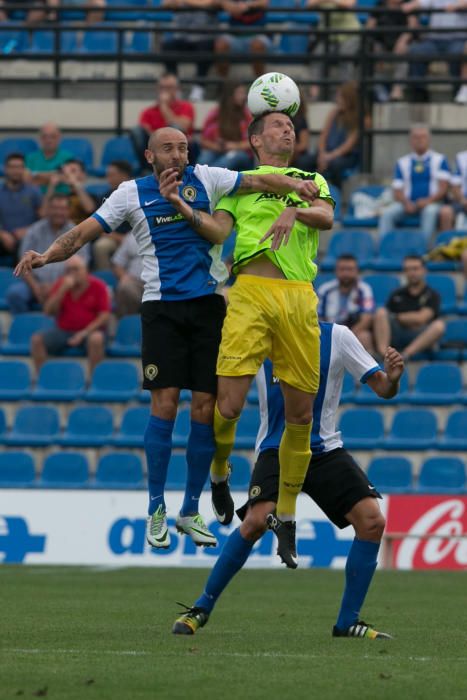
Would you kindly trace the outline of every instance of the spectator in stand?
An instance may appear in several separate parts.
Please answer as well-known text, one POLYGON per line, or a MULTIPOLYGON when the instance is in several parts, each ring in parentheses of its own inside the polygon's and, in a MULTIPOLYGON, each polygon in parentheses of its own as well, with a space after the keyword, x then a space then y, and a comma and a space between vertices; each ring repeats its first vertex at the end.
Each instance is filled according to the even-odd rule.
POLYGON ((75 224, 81 223, 94 212, 96 207, 96 203, 92 196, 85 189, 87 177, 85 167, 81 160, 75 159, 71 159, 64 164, 59 170, 51 175, 45 197, 45 203, 51 196, 59 191, 60 185, 65 185, 69 188, 70 218, 75 224))
POLYGON ((343 84, 337 90, 335 100, 335 106, 328 114, 318 142, 318 150, 312 156, 310 163, 310 170, 317 170, 328 180, 340 188, 346 169, 355 167, 359 161, 358 146, 359 132, 358 85, 352 81, 343 84))
MULTIPOLYGON (((320 61, 312 62, 310 72, 313 80, 319 79, 322 74, 322 64, 330 58, 342 54, 346 57, 356 55, 360 41, 359 34, 361 26, 356 13, 339 11, 329 14, 329 29, 336 30, 354 31, 354 34, 334 34, 329 37, 329 46, 323 38, 317 38, 312 44, 310 48, 313 55, 322 57, 320 61), (328 51, 328 55, 324 54, 328 51)), ((321 8, 327 9, 348 10, 355 8, 358 0, 307 0, 305 7, 317 10, 321 8)), ((339 78, 342 82, 350 81, 354 73, 354 62, 348 58, 338 60, 339 78)), ((310 89, 310 97, 315 100, 319 98, 320 86, 312 85, 310 89)), ((319 29, 326 26, 324 15, 320 15, 319 29)))
POLYGON ((42 197, 38 188, 26 182, 26 173, 23 154, 18 153, 12 153, 6 159, 4 167, 5 171, 5 177, 3 182, 0 186, 0 255, 15 256, 19 243, 25 235, 28 227, 38 220, 42 197))
MULTIPOLYGON (((39 134, 40 149, 27 154, 25 162, 28 170, 30 171, 32 182, 40 187, 43 192, 45 192, 53 175, 59 170, 64 163, 74 158, 72 153, 60 147, 61 133, 58 127, 55 123, 50 122, 43 125, 39 134)), ((61 184, 57 190, 61 193, 68 194, 69 190, 67 185, 61 184)))
POLYGON ((408 215, 420 214, 420 232, 428 245, 437 227, 439 214, 443 201, 447 194, 451 175, 446 157, 438 152, 430 150, 431 134, 429 128, 421 123, 411 126, 410 135, 410 145, 414 151, 398 159, 395 168, 394 179, 392 183, 394 202, 383 209, 379 223, 379 236, 383 236, 388 232, 394 229, 398 222, 408 215))
MULTIPOLYGON (((375 8, 382 11, 371 13, 365 26, 369 29, 381 30, 373 36, 374 47, 376 51, 390 52, 397 56, 406 55, 413 37, 412 33, 404 31, 408 28, 414 29, 419 26, 418 18, 412 14, 408 16, 403 10, 403 4, 409 0, 377 0, 375 8), (386 32, 387 27, 400 27, 400 33, 386 32)), ((403 84, 394 83, 389 93, 383 85, 374 86, 379 102, 388 100, 399 101, 403 99, 403 84)), ((403 80, 407 77, 408 63, 402 62, 390 63, 393 80, 403 80)))
MULTIPOLYGON (((251 53, 256 55, 252 62, 253 73, 257 77, 266 72, 264 61, 262 55, 273 47, 271 40, 266 34, 253 35, 249 34, 244 36, 223 34, 215 40, 214 50, 215 54, 224 54, 229 52, 246 54, 251 53)), ((223 11, 229 14, 229 26, 238 28, 247 27, 262 27, 266 22, 266 12, 271 0, 220 0, 220 6, 223 11)), ((220 77, 226 78, 230 70, 230 64, 226 61, 218 61, 215 66, 220 77)))
MULTIPOLYGON (((202 79, 206 78, 212 61, 196 61, 196 54, 200 52, 212 54, 214 47, 214 35, 187 33, 186 28, 193 29, 199 27, 216 27, 216 11, 219 5, 218 0, 162 0, 162 7, 169 9, 186 8, 186 11, 174 13, 171 23, 175 31, 163 35, 162 44, 162 50, 165 55, 165 68, 168 73, 177 74, 178 61, 177 56, 179 52, 188 52, 193 55, 193 60, 195 65, 196 77, 202 83, 202 79)), ((195 84, 191 88, 190 101, 198 101, 203 100, 205 91, 202 84, 195 84)))
POLYGON ((90 375, 94 367, 105 357, 105 330, 110 317, 110 301, 106 285, 100 280, 88 274, 86 262, 78 254, 68 259, 64 264, 64 273, 54 284, 44 303, 44 313, 55 317, 56 321, 55 327, 33 335, 31 339, 31 354, 36 368, 38 371, 49 355, 61 355, 67 348, 86 347, 90 375))
POLYGON ((318 309, 319 320, 347 326, 356 336, 368 352, 373 352, 372 330, 373 316, 375 309, 372 287, 360 279, 358 263, 355 257, 350 254, 343 254, 337 258, 335 270, 336 279, 323 284, 318 289, 319 304, 318 309))
POLYGON ((298 111, 292 119, 294 125, 296 137, 295 146, 295 151, 291 165, 298 168, 306 171, 310 171, 310 155, 309 151, 310 145, 310 133, 307 118, 307 105, 305 97, 302 90, 300 90, 300 106, 298 111))
MULTIPOLYGON (((28 230, 21 242, 18 253, 22 255, 26 250, 34 250, 40 252, 45 251, 54 240, 63 233, 71 229, 74 225, 70 218, 70 209, 68 197, 64 195, 56 194, 48 200, 46 216, 32 225, 28 230)), ((42 304, 55 281, 63 274, 63 263, 55 263, 47 267, 38 269, 26 277, 19 279, 9 286, 7 293, 7 300, 10 311, 14 314, 23 313, 29 311, 37 304, 42 304)), ((89 250, 85 250, 83 255, 86 260, 89 255, 89 250)))
MULTIPOLYGON (((46 21, 57 21, 57 10, 61 4, 61 0, 34 0, 30 3, 35 6, 26 12, 18 10, 9 11, 8 19, 21 19, 23 15, 28 25, 40 24, 46 21)), ((64 4, 77 6, 77 9, 85 5, 94 7, 95 9, 87 11, 86 16, 84 21, 88 24, 100 22, 104 21, 104 14, 105 0, 71 0, 64 4)), ((11 0, 0 0, 0 21, 6 20, 6 13, 1 9, 3 5, 10 4, 11 0)), ((12 0, 20 4, 22 0, 12 0)))
MULTIPOLYGON (((125 234, 131 230, 129 224, 125 222, 115 231, 108 233, 103 233, 92 245, 93 254, 94 269, 111 269, 111 257, 122 243, 125 238, 125 234)), ((108 199, 112 192, 118 188, 120 184, 133 178, 133 172, 130 163, 124 160, 117 160, 112 162, 107 166, 106 173, 106 179, 109 186, 108 192, 104 195, 103 200, 108 199)))
POLYGON ((421 35, 420 39, 412 43, 409 49, 409 54, 414 59, 410 62, 409 77, 417 78, 419 82, 414 89, 414 97, 424 101, 428 98, 428 91, 423 85, 423 79, 427 72, 430 61, 416 60, 420 54, 438 54, 437 60, 448 61, 450 74, 456 77, 460 75, 460 62, 456 59, 450 59, 450 55, 462 54, 467 40, 467 13, 461 13, 452 10, 464 7, 464 0, 456 3, 451 0, 413 0, 404 4, 402 8, 404 12, 409 13, 418 10, 439 9, 440 11, 429 14, 429 26, 433 31, 421 35), (449 33, 439 32, 440 29, 452 29, 449 33))
POLYGON ((115 300, 116 314, 120 317, 139 313, 140 309, 144 284, 141 278, 143 265, 142 258, 138 253, 138 249, 136 241, 133 235, 130 234, 125 236, 123 241, 115 253, 112 258, 112 269, 118 281, 115 291, 115 300))
POLYGON ((440 209, 440 225, 443 230, 449 230, 455 227, 462 230, 467 229, 467 150, 456 154, 456 160, 455 169, 451 179, 453 199, 453 203, 445 205, 440 209))
POLYGON ((407 284, 393 292, 386 303, 386 307, 381 307, 376 311, 374 319, 374 334, 376 350, 382 357, 389 344, 400 352, 406 361, 418 353, 433 347, 443 334, 445 330, 445 323, 438 318, 441 304, 441 299, 438 293, 426 284, 426 269, 422 258, 418 256, 407 256, 404 261, 403 270, 407 284))
MULTIPOLYGON (((459 104, 467 104, 467 60, 464 60, 461 68, 461 75, 462 83, 455 98, 455 102, 459 104)), ((446 12, 455 12, 458 10, 467 10, 467 0, 455 0, 445 8, 446 12)), ((467 55, 467 40, 464 44, 464 55, 467 55)))
POLYGON ((232 170, 247 170, 253 166, 253 158, 250 148, 248 137, 248 126, 252 118, 246 105, 247 97, 246 88, 240 84, 231 84, 227 83, 224 87, 219 105, 210 111, 203 126, 201 137, 201 152, 198 158, 198 163, 213 166, 228 168, 232 170))

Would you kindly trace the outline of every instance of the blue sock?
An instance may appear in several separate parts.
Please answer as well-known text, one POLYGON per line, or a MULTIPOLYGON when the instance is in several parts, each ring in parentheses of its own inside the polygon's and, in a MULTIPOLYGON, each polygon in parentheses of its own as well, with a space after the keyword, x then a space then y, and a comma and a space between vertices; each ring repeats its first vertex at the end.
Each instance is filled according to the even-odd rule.
POLYGON ((203 424, 195 421, 191 421, 191 428, 188 442, 186 455, 188 468, 186 486, 184 500, 180 512, 182 516, 197 514, 199 507, 199 499, 210 470, 210 466, 214 455, 215 450, 214 433, 212 425, 203 424))
POLYGON ((208 578, 204 592, 201 596, 195 603, 195 607, 201 607, 209 612, 211 612, 219 596, 237 572, 243 567, 249 556, 255 542, 244 539, 238 527, 229 537, 226 542, 217 561, 212 570, 208 578))
POLYGON ((165 510, 164 492, 167 474, 172 448, 172 434, 175 421, 171 421, 159 418, 151 415, 144 436, 144 444, 147 461, 148 475, 149 501, 148 514, 152 515, 162 503, 165 510))
POLYGON ((380 544, 355 538, 353 542, 347 559, 345 571, 346 584, 338 617, 336 627, 341 630, 345 630, 359 620, 360 612, 377 565, 377 557, 380 544))

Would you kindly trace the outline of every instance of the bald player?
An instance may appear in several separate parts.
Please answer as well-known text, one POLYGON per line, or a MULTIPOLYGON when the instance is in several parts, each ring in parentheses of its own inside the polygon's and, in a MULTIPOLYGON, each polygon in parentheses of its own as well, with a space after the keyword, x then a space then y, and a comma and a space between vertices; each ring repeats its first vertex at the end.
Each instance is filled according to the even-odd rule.
POLYGON ((192 391, 191 418, 186 455, 188 468, 185 497, 175 524, 178 530, 189 535, 197 545, 212 546, 218 544, 198 512, 199 497, 208 475, 215 448, 213 428, 213 415, 217 390, 216 363, 226 305, 221 290, 229 274, 221 259, 221 241, 210 242, 197 231, 197 220, 202 212, 211 213, 223 196, 235 193, 268 192, 280 195, 296 192, 302 200, 313 201, 319 192, 313 182, 294 179, 281 174, 245 174, 203 165, 188 166, 188 149, 186 137, 181 131, 168 127, 157 130, 151 135, 145 155, 154 172, 149 176, 123 182, 92 216, 59 238, 43 254, 27 251, 16 268, 16 275, 27 274, 31 269, 69 258, 85 244, 105 232, 115 231, 125 220, 130 225, 143 258, 142 343, 143 387, 151 391, 151 412, 144 439, 148 470, 149 502, 146 535, 151 547, 167 549, 170 545, 164 491, 172 447, 172 436, 181 388, 192 391), (193 220, 187 221, 160 192, 160 178, 163 172, 163 178, 177 177, 179 196, 193 209, 193 220))

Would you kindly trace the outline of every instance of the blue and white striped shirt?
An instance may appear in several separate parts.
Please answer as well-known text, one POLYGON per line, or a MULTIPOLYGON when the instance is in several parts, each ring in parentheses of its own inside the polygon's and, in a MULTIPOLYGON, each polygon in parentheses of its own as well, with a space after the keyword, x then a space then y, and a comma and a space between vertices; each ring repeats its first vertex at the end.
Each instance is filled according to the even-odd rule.
POLYGON ((422 156, 412 153, 399 158, 395 166, 394 179, 392 185, 395 190, 403 190, 407 199, 411 201, 415 201, 421 198, 425 198, 433 195, 438 191, 439 181, 449 181, 451 176, 448 162, 445 156, 434 151, 429 150, 422 156))

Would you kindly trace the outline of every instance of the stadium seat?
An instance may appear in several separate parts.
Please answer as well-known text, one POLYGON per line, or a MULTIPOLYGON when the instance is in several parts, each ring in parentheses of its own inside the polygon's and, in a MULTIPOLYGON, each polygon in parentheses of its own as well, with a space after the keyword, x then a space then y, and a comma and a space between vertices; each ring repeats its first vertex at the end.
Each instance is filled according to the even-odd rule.
POLYGON ((230 461, 232 465, 232 471, 230 477, 230 486, 231 490, 236 491, 243 490, 247 491, 249 486, 252 469, 249 460, 243 456, 233 454, 230 458, 230 461))
POLYGON ((435 359, 443 361, 444 360, 461 361, 467 359, 467 319, 453 319, 446 322, 446 330, 440 342, 441 348, 434 353, 435 359))
POLYGON ((3 168, 5 159, 12 153, 21 153, 26 156, 28 154, 38 149, 38 144, 34 139, 26 137, 18 137, 16 138, 12 137, 10 138, 6 138, 0 141, 0 175, 3 175, 3 168))
POLYGON ((456 294, 456 288, 454 280, 447 275, 439 274, 428 274, 426 280, 427 284, 439 293, 441 298, 441 313, 446 314, 455 313, 457 307, 456 294))
POLYGON ((389 434, 386 438, 381 446, 389 450, 419 450, 428 449, 435 446, 436 442, 437 426, 437 422, 436 415, 431 411, 427 409, 405 409, 395 413, 389 434))
POLYGON ((5 401, 13 401, 24 400, 28 398, 30 394, 31 375, 28 363, 20 361, 11 361, 5 360, 0 363, 0 400, 5 401))
POLYGON ((115 489, 130 489, 143 488, 145 484, 143 477, 143 469, 140 457, 138 455, 126 452, 113 452, 100 457, 96 471, 95 486, 100 488, 115 489))
POLYGON ((105 175, 106 168, 109 163, 115 160, 127 160, 131 165, 135 174, 139 172, 140 168, 140 164, 137 155, 134 150, 131 140, 128 136, 118 136, 110 139, 105 143, 101 158, 101 162, 100 167, 94 169, 92 174, 102 177, 105 175))
POLYGON ((385 188, 384 186, 374 185, 369 185, 367 186, 360 187, 352 192, 348 209, 347 214, 342 217, 342 225, 346 227, 370 227, 375 228, 378 224, 378 217, 368 217, 364 218, 355 216, 354 204, 352 199, 355 194, 362 193, 370 196, 376 198, 381 195, 385 188))
POLYGON ((313 284, 315 291, 319 291, 319 287, 335 278, 334 274, 330 272, 326 273, 322 273, 320 269, 318 273, 313 283, 313 284))
POLYGON ((14 451, 6 452, 4 451, 0 453, 0 488, 27 488, 35 485, 35 469, 34 460, 31 454, 21 451, 14 451))
POLYGON ((25 313, 14 317, 10 327, 7 340, 0 349, 1 353, 5 355, 30 355, 30 338, 35 333, 50 328, 54 325, 54 321, 51 317, 43 315, 42 313, 25 313))
POLYGON ((39 401, 74 401, 83 397, 85 390, 85 376, 82 366, 76 361, 49 360, 43 365, 40 370, 36 386, 31 395, 32 400, 39 401))
MULTIPOLYGON (((50 30, 36 30, 32 32, 31 44, 28 49, 28 53, 37 53, 50 54, 54 52, 55 48, 55 39, 54 32, 50 30)), ((62 53, 76 53, 79 44, 77 32, 73 31, 61 31, 59 37, 59 51, 62 53)))
POLYGON ((396 230, 387 233, 381 240, 378 258, 373 261, 372 268, 376 270, 397 270, 401 269, 404 257, 409 254, 422 255, 426 252, 426 244, 422 236, 419 232, 400 230, 396 230))
POLYGON ((356 392, 354 400, 356 404, 367 405, 381 405, 407 403, 409 387, 408 373, 404 371, 400 381, 400 388, 398 394, 391 399, 385 399, 376 395, 366 383, 361 385, 360 390, 356 392))
POLYGON ((92 143, 87 138, 79 137, 67 137, 62 139, 61 146, 64 150, 70 151, 74 156, 76 158, 82 161, 87 171, 92 170, 94 162, 94 155, 92 143))
POLYGON ((335 202, 334 215, 334 222, 340 221, 341 217, 341 202, 342 198, 340 190, 334 185, 329 184, 330 193, 333 198, 335 202))
POLYGON ((148 423, 150 412, 148 407, 130 407, 124 413, 119 431, 116 434, 111 441, 113 445, 121 447, 144 447, 144 436, 148 423))
POLYGON ((81 453, 61 451, 47 456, 44 462, 40 479, 38 485, 44 488, 73 489, 81 489, 89 487, 89 469, 87 457, 81 453))
POLYGON ((186 447, 190 430, 190 424, 191 420, 189 408, 179 409, 176 419, 173 434, 173 447, 186 447))
POLYGON ((465 287, 463 299, 461 303, 457 306, 457 313, 464 315, 466 315, 467 313, 467 285, 466 283, 465 287))
POLYGON ((133 31, 126 33, 125 38, 124 51, 130 53, 150 54, 152 50, 152 38, 151 33, 144 31, 133 31))
POLYGON ((56 408, 47 406, 35 407, 37 406, 28 406, 17 409, 12 430, 4 438, 5 445, 18 446, 48 446, 53 443, 58 439, 60 427, 59 416, 56 408))
POLYGON ((370 274, 364 276, 362 279, 372 287, 376 307, 381 307, 385 305, 391 293, 401 286, 399 278, 394 275, 386 274, 370 274))
POLYGON ((260 417, 258 408, 245 408, 242 413, 238 422, 235 443, 235 449, 254 449, 258 430, 260 417))
POLYGON ((114 340, 108 348, 108 355, 118 357, 140 357, 141 353, 141 319, 139 315, 131 315, 120 318, 114 340))
POLYGON ((145 13, 148 21, 153 22, 165 22, 170 23, 173 17, 173 13, 162 7, 163 3, 163 0, 149 0, 148 4, 154 8, 163 8, 157 12, 151 11, 153 12, 148 11, 145 13))
POLYGON ((467 409, 463 409, 454 412, 449 415, 444 433, 444 435, 437 441, 437 447, 442 450, 453 450, 462 451, 467 450, 467 409))
POLYGON ((92 402, 115 402, 128 401, 136 398, 139 391, 139 382, 138 373, 136 367, 129 362, 104 360, 96 366, 92 376, 91 385, 85 395, 86 400, 92 402))
MULTIPOLYGON (((94 198, 97 204, 101 204, 104 198, 109 191, 109 187, 106 182, 100 183, 92 183, 86 186, 86 190, 90 196, 94 198)), ((93 275, 97 276, 106 281, 105 277, 103 275, 110 275, 114 279, 114 283, 108 286, 115 286, 115 277, 111 270, 93 270, 93 275)))
POLYGON ((68 422, 67 427, 63 435, 57 440, 58 444, 65 446, 80 447, 100 447, 110 443, 113 430, 113 415, 107 407, 88 406, 74 408, 68 418, 68 422))
POLYGON ((413 391, 406 396, 409 403, 417 404, 436 405, 449 405, 462 401, 462 374, 458 365, 442 363, 431 363, 422 367, 419 371, 413 391))
POLYGON ((374 409, 350 409, 342 413, 339 424, 339 429, 342 433, 345 448, 350 449, 363 449, 374 448, 377 441, 382 440, 384 435, 384 427, 382 414, 378 411, 374 409))
POLYGON ((17 55, 25 51, 28 45, 28 36, 27 32, 18 29, 18 25, 12 24, 10 30, 7 29, 9 22, 4 22, 0 31, 0 53, 6 55, 12 54, 17 59, 17 55))
POLYGON ((422 465, 418 481, 418 491, 423 492, 444 494, 451 493, 461 493, 465 490, 466 478, 464 464, 461 459, 452 457, 433 457, 426 460, 422 465))
POLYGON ((11 283, 15 281, 13 274, 13 268, 7 267, 0 267, 0 310, 5 310, 9 309, 6 296, 7 291, 11 283))
POLYGON ((166 486, 166 490, 185 490, 187 474, 187 467, 186 458, 184 455, 172 454, 170 460, 168 471, 166 486))
POLYGON ((117 283, 117 279, 115 275, 112 270, 108 270, 102 269, 104 270, 93 270, 92 275, 98 278, 103 281, 106 285, 112 289, 116 287, 117 283))
POLYGON ((3 441, 3 438, 5 434, 7 425, 6 423, 6 419, 4 411, 0 407, 0 441, 3 441))
POLYGON ((81 50, 83 53, 104 54, 116 54, 118 47, 118 35, 116 31, 101 29, 94 31, 88 30, 84 32, 81 45, 81 50))
MULTIPOLYGON (((447 260, 432 261, 428 261, 427 265, 429 270, 439 271, 455 271, 458 269, 459 265, 458 261, 446 259, 447 260)), ((449 231, 444 231, 437 235, 434 247, 448 244, 451 240, 453 238, 463 237, 467 235, 467 231, 457 230, 451 230, 449 231)))
POLYGON ((123 4, 121 0, 106 0, 106 9, 105 16, 106 20, 110 20, 111 22, 128 21, 130 22, 135 21, 140 21, 142 13, 147 6, 146 0, 126 0, 123 4), (134 6, 136 10, 130 10, 110 9, 113 7, 121 7, 122 5, 129 6, 134 6))
POLYGON ((333 270, 335 266, 337 258, 343 254, 352 254, 357 258, 359 266, 363 268, 367 267, 371 262, 375 255, 375 248, 373 238, 369 233, 362 231, 339 231, 333 235, 329 243, 326 257, 322 261, 320 266, 322 270, 333 270))
POLYGON ((381 457, 375 458, 370 462, 367 472, 368 477, 372 484, 381 492, 385 494, 396 493, 407 493, 411 492, 413 483, 412 472, 412 467, 410 461, 403 457, 381 457))

